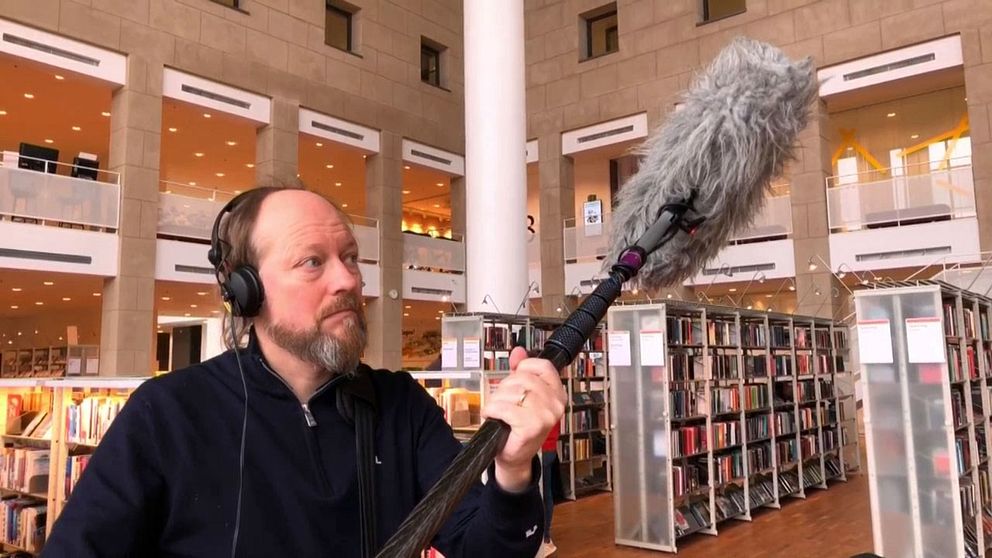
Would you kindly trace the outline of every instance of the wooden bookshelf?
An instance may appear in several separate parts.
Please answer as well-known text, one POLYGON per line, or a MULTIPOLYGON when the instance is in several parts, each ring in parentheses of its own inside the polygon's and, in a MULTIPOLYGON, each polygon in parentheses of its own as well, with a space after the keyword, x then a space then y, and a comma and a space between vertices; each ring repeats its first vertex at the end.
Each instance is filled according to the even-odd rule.
POLYGON ((927 554, 954 557, 984 556, 992 546, 992 496, 987 441, 989 431, 992 343, 989 328, 992 299, 936 281, 914 281, 855 293, 860 359, 863 376, 864 415, 875 552, 882 555, 927 554))
POLYGON ((730 519, 748 521, 758 507, 780 508, 788 498, 804 498, 811 489, 828 489, 829 482, 846 480, 835 392, 838 350, 833 340, 845 338, 846 329, 828 320, 687 303, 617 305, 609 310, 608 323, 614 418, 614 488, 616 503, 616 544, 676 552, 682 539, 695 533, 717 535, 720 524, 730 519))

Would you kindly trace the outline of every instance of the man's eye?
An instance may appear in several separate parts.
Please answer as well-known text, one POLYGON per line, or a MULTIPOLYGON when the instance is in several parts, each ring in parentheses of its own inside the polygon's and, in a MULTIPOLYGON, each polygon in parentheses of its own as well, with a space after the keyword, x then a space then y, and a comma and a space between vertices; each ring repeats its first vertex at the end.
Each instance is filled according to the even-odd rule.
POLYGON ((319 258, 315 257, 309 257, 302 262, 305 267, 315 268, 320 266, 322 262, 319 258))

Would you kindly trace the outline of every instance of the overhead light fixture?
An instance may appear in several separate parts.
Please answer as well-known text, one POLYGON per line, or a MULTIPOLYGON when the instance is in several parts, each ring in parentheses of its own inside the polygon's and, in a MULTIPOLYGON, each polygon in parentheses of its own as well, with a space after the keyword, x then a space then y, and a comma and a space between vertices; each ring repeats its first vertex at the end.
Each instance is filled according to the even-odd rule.
POLYGON ((163 296, 162 295, 161 300, 166 301, 170 301, 171 299, 172 298, 167 296, 163 296))
POLYGON ((205 154, 202 152, 195 152, 194 155, 195 157, 200 158, 204 157, 205 154))
POLYGON ((50 281, 45 281, 44 280, 43 285, 48 286, 53 286, 54 284, 54 282, 50 281))
POLYGON ((319 142, 316 142, 316 147, 323 147, 323 143, 319 142))
POLYGON ((772 307, 768 306, 770 307, 766 308, 766 312, 770 312, 772 311, 772 307))
POLYGON ((237 144, 237 142, 233 140, 228 140, 227 142, 226 140, 226 145, 231 146, 236 146, 237 144))
POLYGON ((436 204, 438 203, 434 204, 435 209, 436 208, 440 208, 441 207, 440 204, 436 204))
POLYGON ((818 265, 813 261, 812 256, 808 258, 808 270, 811 271, 815 271, 818 267, 818 265))
POLYGON ((342 208, 348 208, 348 204, 347 203, 343 203, 342 206, 342 208))
POLYGON ((36 303, 35 301, 35 305, 41 306, 45 304, 41 301, 37 301, 36 303))
POLYGON ((333 169, 334 167, 334 165, 332 164, 327 164, 326 163, 325 168, 329 169, 333 169))
POLYGON ((107 111, 103 111, 102 113, 101 111, 101 115, 105 117, 110 117, 111 115, 111 113, 107 111))
POLYGON ((190 308, 196 308, 199 306, 196 304, 190 304, 190 308))
POLYGON ((95 297, 100 297, 101 295, 101 293, 99 292, 95 292, 91 294, 95 297))
POLYGON ((444 185, 444 183, 439 182, 435 184, 439 187, 443 187, 444 185))
POLYGON ((60 340, 58 341, 62 341, 63 339, 63 338, 61 335, 58 339, 60 340))
POLYGON ((15 309, 15 310, 19 308, 19 306, 17 305, 11 305, 10 307, 11 309, 15 309))
POLYGON ((71 301, 71 297, 62 297, 62 301, 71 301))
POLYGON ((897 116, 895 112, 891 112, 886 115, 889 118, 897 116))
POLYGON ((200 296, 204 296, 208 294, 208 293, 204 291, 200 291, 196 293, 196 294, 200 296))
POLYGON ((404 317, 409 317, 410 314, 405 312, 403 314, 404 317))
POLYGON ((404 165, 404 170, 410 170, 411 167, 408 165, 404 165))
POLYGON ((20 331, 18 331, 17 334, 17 336, 22 336, 22 332, 20 331))
POLYGON ((22 288, 18 287, 14 287, 10 289, 14 292, 21 292, 22 290, 22 288))
POLYGON ((738 289, 734 287, 730 288, 729 287, 729 292, 737 292, 738 289))
POLYGON ((404 308, 406 309, 410 309, 413 307, 410 305, 405 305, 404 308))
POLYGON ((174 127, 170 127, 169 126, 168 131, 174 133, 178 131, 178 128, 174 127))
POLYGON ((39 330, 35 330, 34 333, 35 334, 37 335, 39 332, 39 330))
POLYGON ((70 128, 74 131, 81 131, 81 127, 77 126, 73 126, 70 128))
POLYGON ((5 110, 0 110, 0 116, 5 116, 7 115, 7 111, 5 110))
POLYGON ((185 317, 189 317, 192 315, 189 313, 185 313, 184 315, 185 317))
POLYGON ((215 176, 220 177, 224 177, 225 175, 226 174, 222 172, 219 172, 215 173, 215 176))
POLYGON ((336 182, 333 184, 337 187, 343 186, 342 185, 342 183, 340 182, 336 182))
POLYGON ((773 296, 773 294, 766 294, 765 297, 768 298, 772 298, 773 296))
POLYGON ((670 293, 668 293, 666 298, 669 299, 673 298, 673 295, 670 293))
POLYGON ((34 99, 34 94, 25 92, 27 93, 25 93, 23 94, 24 98, 29 99, 34 99))
POLYGON ((917 139, 919 138, 919 134, 913 134, 909 137, 911 137, 911 139, 917 139))
POLYGON ((243 192, 240 190, 234 190, 234 193, 236 194, 240 194, 243 192))
POLYGON ((255 164, 251 163, 246 163, 246 165, 244 165, 248 168, 254 168, 255 166, 255 164))
POLYGON ((214 314, 218 314, 221 312, 218 310, 212 310, 211 313, 214 314))
POLYGON ((54 77, 55 79, 61 81, 65 79, 64 76, 56 74, 54 77))
POLYGON ((209 113, 203 113, 203 117, 208 119, 212 117, 213 116, 209 113))
POLYGON ((409 190, 402 190, 402 194, 406 195, 411 193, 411 191, 409 190))
POLYGON ((752 310, 753 306, 751 305, 746 306, 747 310, 752 310))
POLYGON ((47 144, 53 144, 54 142, 54 140, 46 138, 44 141, 47 144))

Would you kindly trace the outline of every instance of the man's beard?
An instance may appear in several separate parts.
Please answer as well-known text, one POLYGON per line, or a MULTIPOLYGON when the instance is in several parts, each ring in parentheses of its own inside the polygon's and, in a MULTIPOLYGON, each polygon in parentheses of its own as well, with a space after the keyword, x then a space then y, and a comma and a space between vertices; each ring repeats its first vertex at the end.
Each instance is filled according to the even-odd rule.
POLYGON ((367 325, 360 300, 357 296, 349 294, 338 299, 319 313, 319 319, 313 327, 302 330, 294 330, 277 323, 269 323, 262 325, 269 337, 279 346, 301 360, 318 366, 335 374, 354 375, 367 341, 367 325), (339 337, 321 332, 321 325, 326 318, 341 310, 352 310, 355 315, 346 317, 342 324, 344 333, 339 337))

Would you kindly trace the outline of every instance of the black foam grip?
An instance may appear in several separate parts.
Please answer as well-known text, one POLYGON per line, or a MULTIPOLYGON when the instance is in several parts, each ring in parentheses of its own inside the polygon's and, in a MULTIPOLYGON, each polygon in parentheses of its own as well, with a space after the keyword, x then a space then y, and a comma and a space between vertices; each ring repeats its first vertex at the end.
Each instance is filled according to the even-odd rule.
MULTIPOLYGON (((426 495, 411 512, 379 553, 376 558, 416 558, 429 546, 430 542, 468 490, 480 477, 502 449, 511 430, 504 422, 487 419, 426 495)), ((551 336, 539 356, 552 362, 558 371, 571 363, 607 312, 610 305, 619 297, 625 277, 613 271, 609 278, 601 283, 551 336)))

